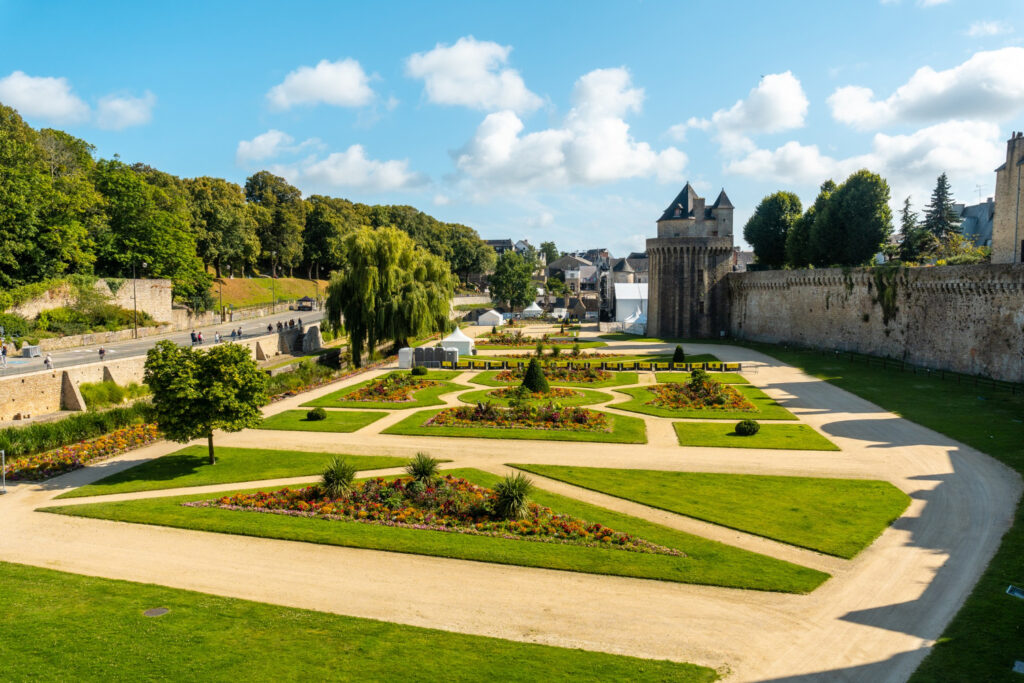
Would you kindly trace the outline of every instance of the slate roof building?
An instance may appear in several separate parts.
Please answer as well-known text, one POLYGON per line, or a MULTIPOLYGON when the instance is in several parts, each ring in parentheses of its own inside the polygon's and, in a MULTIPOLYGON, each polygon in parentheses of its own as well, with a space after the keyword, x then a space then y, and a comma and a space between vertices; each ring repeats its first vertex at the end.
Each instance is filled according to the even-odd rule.
POLYGON ((975 246, 992 246, 993 221, 995 212, 994 198, 989 197, 986 202, 973 205, 955 204, 954 207, 961 221, 960 229, 962 234, 973 242, 975 246))

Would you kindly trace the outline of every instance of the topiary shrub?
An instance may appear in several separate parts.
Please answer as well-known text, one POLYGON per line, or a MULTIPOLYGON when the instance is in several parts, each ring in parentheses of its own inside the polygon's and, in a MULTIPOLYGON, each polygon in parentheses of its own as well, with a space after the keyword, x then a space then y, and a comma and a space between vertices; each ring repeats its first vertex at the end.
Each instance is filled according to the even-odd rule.
POLYGON ((339 498, 351 490, 353 480, 357 469, 345 459, 334 458, 323 473, 319 487, 321 494, 330 498, 339 498))
POLYGON ((428 374, 428 369, 424 366, 416 366, 411 369, 411 374, 415 376, 424 376, 428 374))
POLYGON ((532 491, 533 487, 532 481, 520 473, 513 475, 509 474, 494 487, 495 497, 495 513, 498 517, 506 519, 521 519, 527 515, 529 503, 529 495, 532 491))
POLYGON ((533 393, 547 393, 550 389, 549 384, 541 366, 537 358, 532 358, 526 370, 521 386, 533 393))
POLYGON ((673 354, 672 363, 680 364, 685 363, 685 354, 683 349, 680 345, 676 345, 675 349, 673 354))
POLYGON ((418 452, 405 468, 406 473, 412 477, 416 481, 424 483, 431 483, 437 476, 439 467, 439 461, 422 452, 418 452))
POLYGON ((556 358, 560 356, 560 349, 561 348, 554 344, 551 348, 551 356, 556 358))
POLYGON ((736 424, 735 433, 741 436, 751 436, 755 434, 759 431, 760 427, 759 423, 751 419, 745 419, 736 424))
POLYGON ((542 341, 538 341, 535 349, 535 353, 538 358, 543 356, 544 349, 544 345, 542 341))
POLYGON ((321 407, 317 407, 308 411, 306 416, 308 421, 321 421, 327 419, 327 413, 325 409, 321 407))

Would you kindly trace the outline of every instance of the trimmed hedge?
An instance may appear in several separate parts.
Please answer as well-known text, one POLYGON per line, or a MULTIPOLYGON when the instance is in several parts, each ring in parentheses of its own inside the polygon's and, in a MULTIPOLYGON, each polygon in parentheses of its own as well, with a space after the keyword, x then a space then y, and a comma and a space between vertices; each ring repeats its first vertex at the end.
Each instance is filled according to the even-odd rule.
POLYGON ((55 422, 39 423, 21 427, 11 427, 0 430, 0 449, 4 450, 9 459, 43 452, 102 435, 117 429, 131 425, 153 421, 153 408, 147 401, 140 401, 129 407, 117 408, 102 412, 76 414, 55 422))

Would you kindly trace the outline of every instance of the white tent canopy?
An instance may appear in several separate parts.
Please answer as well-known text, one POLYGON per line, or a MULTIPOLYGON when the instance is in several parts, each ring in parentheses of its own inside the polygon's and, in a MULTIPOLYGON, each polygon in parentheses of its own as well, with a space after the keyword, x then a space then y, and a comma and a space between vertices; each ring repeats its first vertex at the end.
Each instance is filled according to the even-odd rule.
POLYGON ((493 327, 502 325, 504 321, 502 314, 493 309, 491 309, 480 315, 477 321, 477 324, 483 326, 489 326, 493 327))
POLYGON ((523 311, 523 317, 539 317, 542 313, 542 309, 537 304, 535 300, 527 307, 523 311))
POLYGON ((453 348, 457 349, 460 355, 473 355, 474 343, 473 339, 466 335, 460 328, 457 327, 453 332, 440 341, 440 345, 444 348, 453 348))

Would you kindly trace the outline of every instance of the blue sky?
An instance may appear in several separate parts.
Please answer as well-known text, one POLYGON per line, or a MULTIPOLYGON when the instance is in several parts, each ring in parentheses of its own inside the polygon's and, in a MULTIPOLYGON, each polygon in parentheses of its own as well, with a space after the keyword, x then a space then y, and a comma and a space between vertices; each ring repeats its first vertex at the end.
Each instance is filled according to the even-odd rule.
POLYGON ((896 206, 909 193, 922 206, 939 172, 948 171, 958 200, 990 196, 1010 131, 1024 128, 1024 5, 1020 0, 857 2, 558 2, 260 3, 0 2, 0 102, 13 106, 35 127, 56 126, 95 143, 99 155, 144 162, 182 176, 214 175, 240 182, 262 167, 283 174, 307 193, 324 193, 369 203, 408 203, 444 220, 471 224, 486 238, 554 239, 563 250, 605 245, 618 254, 642 247, 657 217, 687 179, 711 200, 723 186, 737 208, 737 233, 762 196, 782 188, 810 203, 820 182, 866 167, 888 178, 896 206))

